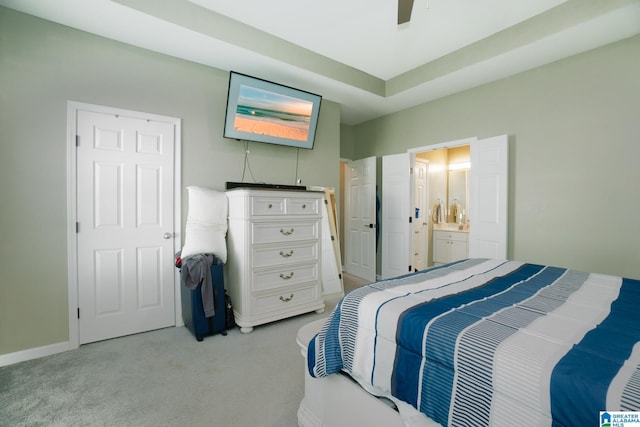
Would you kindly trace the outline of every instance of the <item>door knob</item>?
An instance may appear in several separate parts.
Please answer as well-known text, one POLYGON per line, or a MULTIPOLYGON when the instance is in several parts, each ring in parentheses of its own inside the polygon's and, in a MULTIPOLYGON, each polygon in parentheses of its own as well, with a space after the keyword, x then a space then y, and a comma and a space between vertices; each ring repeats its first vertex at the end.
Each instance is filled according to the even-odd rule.
POLYGON ((174 237, 174 233, 168 232, 166 232, 163 234, 163 238, 166 239, 172 239, 170 238, 174 237))

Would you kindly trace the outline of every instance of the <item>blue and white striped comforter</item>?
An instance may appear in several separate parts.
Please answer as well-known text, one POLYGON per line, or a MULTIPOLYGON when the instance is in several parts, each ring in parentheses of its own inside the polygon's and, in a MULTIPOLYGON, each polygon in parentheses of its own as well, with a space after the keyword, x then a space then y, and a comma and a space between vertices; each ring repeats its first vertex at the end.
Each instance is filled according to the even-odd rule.
POLYGON ((560 426, 596 425, 600 411, 640 410, 640 281, 513 261, 472 259, 398 278, 375 283, 353 291, 342 299, 319 334, 309 343, 308 370, 313 377, 322 377, 342 370, 348 373, 367 389, 381 395, 389 395, 406 402, 442 425, 479 426, 547 425, 560 426))

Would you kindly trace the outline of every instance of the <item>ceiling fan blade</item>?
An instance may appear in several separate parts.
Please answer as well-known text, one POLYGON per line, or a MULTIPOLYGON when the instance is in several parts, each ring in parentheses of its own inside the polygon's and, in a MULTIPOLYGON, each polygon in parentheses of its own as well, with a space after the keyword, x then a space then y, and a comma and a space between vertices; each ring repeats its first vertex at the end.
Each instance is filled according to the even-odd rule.
POLYGON ((406 23, 410 21, 414 0, 398 0, 398 25, 406 23))

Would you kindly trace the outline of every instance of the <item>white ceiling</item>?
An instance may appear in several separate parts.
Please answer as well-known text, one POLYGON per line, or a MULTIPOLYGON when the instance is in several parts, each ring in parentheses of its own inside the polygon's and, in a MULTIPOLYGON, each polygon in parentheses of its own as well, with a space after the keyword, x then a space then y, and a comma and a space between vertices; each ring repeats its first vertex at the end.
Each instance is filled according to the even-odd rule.
POLYGON ((564 0, 464 0, 415 0, 411 23, 400 26, 396 25, 397 0, 338 0, 312 1, 287 0, 269 1, 241 0, 228 1, 212 0, 192 0, 192 2, 328 57, 385 80, 389 79, 518 23, 564 2, 564 0))
POLYGON ((2 5, 75 28, 151 50, 226 70, 234 70, 317 93, 342 105, 342 123, 355 124, 527 70, 581 52, 640 33, 640 0, 415 0, 411 22, 400 26, 396 24, 397 0, 159 0, 0 0, 2 5))

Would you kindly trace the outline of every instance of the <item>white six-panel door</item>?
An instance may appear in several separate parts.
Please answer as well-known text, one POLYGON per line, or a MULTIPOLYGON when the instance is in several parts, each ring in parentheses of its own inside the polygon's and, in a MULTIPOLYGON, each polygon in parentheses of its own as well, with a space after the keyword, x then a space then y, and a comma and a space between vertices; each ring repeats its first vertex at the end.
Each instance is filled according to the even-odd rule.
POLYGON ((375 282, 376 267, 376 157, 370 157, 348 163, 346 197, 348 205, 346 222, 345 245, 345 271, 356 276, 375 282))
POLYGON ((469 257, 507 259, 508 209, 508 135, 502 135, 480 140, 471 144, 470 151, 471 160, 470 179, 470 203, 468 215, 470 220, 469 243, 469 257))
POLYGON ((414 216, 412 200, 413 185, 410 172, 412 163, 415 159, 415 153, 402 153, 393 155, 383 156, 382 161, 382 180, 383 184, 382 197, 382 256, 381 277, 385 279, 409 273, 413 268, 411 264, 413 259, 412 220, 414 216))
POLYGON ((77 268, 79 319, 79 344, 175 325, 174 242, 174 159, 175 129, 173 123, 92 111, 77 111, 77 139, 77 268))

